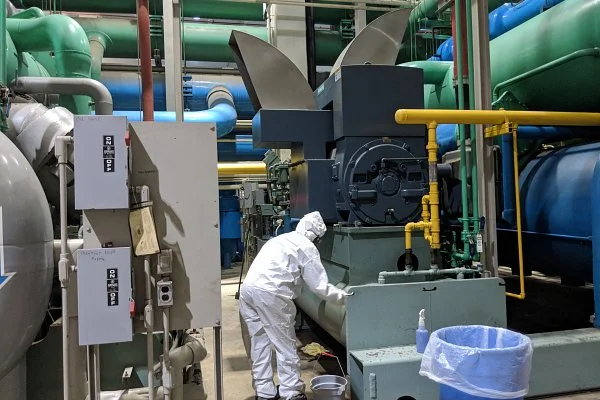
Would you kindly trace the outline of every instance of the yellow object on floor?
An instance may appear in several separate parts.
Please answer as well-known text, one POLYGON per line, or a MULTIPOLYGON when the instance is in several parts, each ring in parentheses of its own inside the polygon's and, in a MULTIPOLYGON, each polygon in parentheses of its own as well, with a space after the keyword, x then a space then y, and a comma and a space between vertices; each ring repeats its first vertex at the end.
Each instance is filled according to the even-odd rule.
POLYGON ((328 353, 328 352, 323 346, 318 343, 314 342, 313 342, 301 348, 302 352, 310 356, 315 357, 316 357, 323 354, 328 353))

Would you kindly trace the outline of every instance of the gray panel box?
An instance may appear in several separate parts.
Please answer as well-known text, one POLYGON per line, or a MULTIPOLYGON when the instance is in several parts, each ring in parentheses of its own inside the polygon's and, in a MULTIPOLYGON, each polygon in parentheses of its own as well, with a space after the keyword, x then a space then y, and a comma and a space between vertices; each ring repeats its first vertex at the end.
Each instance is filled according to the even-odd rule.
POLYGON ((77 256, 78 274, 77 272, 78 301, 79 344, 83 346, 109 343, 128 342, 132 341, 133 333, 133 324, 130 313, 130 302, 132 298, 131 271, 131 247, 121 247, 119 248, 107 248, 85 249, 79 250, 77 256))
POLYGON ((75 208, 79 210, 100 209, 129 209, 128 169, 127 150, 125 140, 125 135, 127 128, 127 117, 111 116, 76 116, 74 124, 74 152, 75 174, 75 208))

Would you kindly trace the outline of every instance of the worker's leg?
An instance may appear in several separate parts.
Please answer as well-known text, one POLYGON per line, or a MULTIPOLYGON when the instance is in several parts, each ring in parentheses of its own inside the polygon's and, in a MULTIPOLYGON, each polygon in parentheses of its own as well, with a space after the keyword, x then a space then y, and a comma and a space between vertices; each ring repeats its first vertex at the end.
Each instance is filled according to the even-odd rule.
POLYGON ((252 367, 253 385, 255 389, 257 396, 268 399, 277 397, 277 390, 273 381, 273 372, 271 362, 271 356, 272 350, 270 341, 263 324, 256 310, 253 299, 255 296, 252 290, 242 287, 239 300, 240 312, 243 321, 246 325, 250 338, 250 356, 252 367))
POLYGON ((293 396, 304 392, 305 386, 301 378, 300 362, 296 347, 296 339, 294 327, 296 312, 296 308, 292 300, 278 296, 265 292, 265 296, 260 296, 261 305, 257 303, 257 310, 264 325, 264 328, 275 348, 277 357, 277 370, 280 384, 279 393, 282 399, 287 399, 293 396))

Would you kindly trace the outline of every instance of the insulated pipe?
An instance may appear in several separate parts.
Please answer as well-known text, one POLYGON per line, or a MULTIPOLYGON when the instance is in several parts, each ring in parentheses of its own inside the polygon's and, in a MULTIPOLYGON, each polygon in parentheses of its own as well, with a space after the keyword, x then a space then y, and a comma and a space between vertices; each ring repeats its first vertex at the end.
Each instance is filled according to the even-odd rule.
POLYGON ((400 64, 397 66, 405 67, 418 68, 423 70, 423 77, 425 85, 430 84, 437 85, 442 84, 446 77, 449 71, 452 67, 452 62, 430 61, 413 61, 400 64))
POLYGON ((16 78, 12 85, 15 91, 23 93, 67 94, 72 95, 83 95, 93 97, 95 105, 95 113, 98 115, 112 115, 113 109, 112 96, 106 87, 99 82, 95 80, 87 78, 49 78, 27 77, 16 78))
MULTIPOLYGON (((233 55, 229 46, 229 39, 233 30, 238 30, 257 37, 266 42, 269 41, 267 28, 260 26, 227 25, 191 22, 184 22, 182 30, 183 43, 186 59, 192 61, 234 62, 233 55)), ((74 18, 86 32, 101 32, 107 35, 112 41, 112 45, 106 49, 105 57, 118 58, 138 58, 137 48, 138 44, 138 36, 135 24, 131 19, 111 17, 96 18, 80 17, 74 18)), ((345 46, 338 31, 330 30, 319 30, 315 31, 316 39, 317 65, 332 65, 345 46)), ((155 40, 154 47, 164 51, 164 44, 162 40, 155 40)))
MULTIPOLYGON (((524 23, 540 14, 549 8, 561 3, 564 0, 525 0, 520 3, 514 4, 507 2, 495 9, 490 5, 489 9, 494 11, 489 13, 489 25, 490 41, 524 23)), ((453 53, 454 41, 452 37, 445 41, 437 48, 436 55, 429 60, 453 61, 453 53)))
POLYGON ((142 92, 142 99, 143 121, 153 121, 154 117, 154 112, 152 74, 151 34, 150 33, 150 17, 148 8, 148 0, 137 0, 137 15, 138 23, 139 53, 141 68, 142 92))
POLYGON ((104 53, 106 49, 110 42, 110 38, 104 34, 100 32, 89 32, 87 34, 91 52, 91 77, 92 79, 100 81, 101 77, 101 70, 104 53))
POLYGON ((0 62, 0 85, 7 85, 7 31, 6 33, 7 6, 8 0, 1 0, 0 3, 0 62))
POLYGON ((40 8, 36 7, 30 7, 30 8, 20 11, 11 16, 11 18, 16 19, 28 19, 45 17, 46 15, 40 8))
MULTIPOLYGON (((25 19, 11 18, 7 19, 7 29, 13 41, 18 52, 41 51, 52 51, 54 55, 54 60, 57 76, 63 78, 90 78, 91 56, 90 46, 85 31, 72 19, 66 16, 58 14, 54 14, 34 19, 25 19)), ((89 100, 84 96, 61 96, 60 104, 76 114, 89 114, 89 100)))
MULTIPOLYGON (((198 122, 203 123, 213 122, 216 124, 217 136, 220 137, 227 135, 236 127, 237 115, 233 102, 233 96, 225 87, 217 86, 212 89, 207 96, 208 110, 191 112, 184 112, 184 122, 198 122)), ((155 122, 172 122, 176 121, 175 112, 163 111, 155 111, 154 116, 155 122)), ((130 122, 140 120, 140 113, 135 111, 115 111, 114 115, 126 116, 130 122)))

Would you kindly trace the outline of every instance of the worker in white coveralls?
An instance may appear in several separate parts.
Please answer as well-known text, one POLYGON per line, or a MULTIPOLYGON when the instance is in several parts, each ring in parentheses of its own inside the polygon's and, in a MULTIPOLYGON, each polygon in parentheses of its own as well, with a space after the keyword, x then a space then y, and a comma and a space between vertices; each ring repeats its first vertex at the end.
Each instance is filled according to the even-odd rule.
POLYGON ((320 254, 313 242, 325 234, 326 228, 319 212, 313 212, 304 216, 299 222, 295 231, 277 236, 266 242, 251 265, 240 291, 240 314, 247 327, 250 338, 250 356, 252 364, 253 385, 256 392, 256 399, 263 400, 280 398, 290 400, 303 400, 307 399, 304 393, 305 385, 301 379, 300 362, 296 347, 295 324, 296 308, 293 301, 300 293, 302 284, 324 300, 343 305, 348 293, 330 284, 325 270, 320 260, 320 254), (271 345, 275 348, 277 360, 277 370, 279 378, 279 390, 274 386, 271 358, 271 345))

